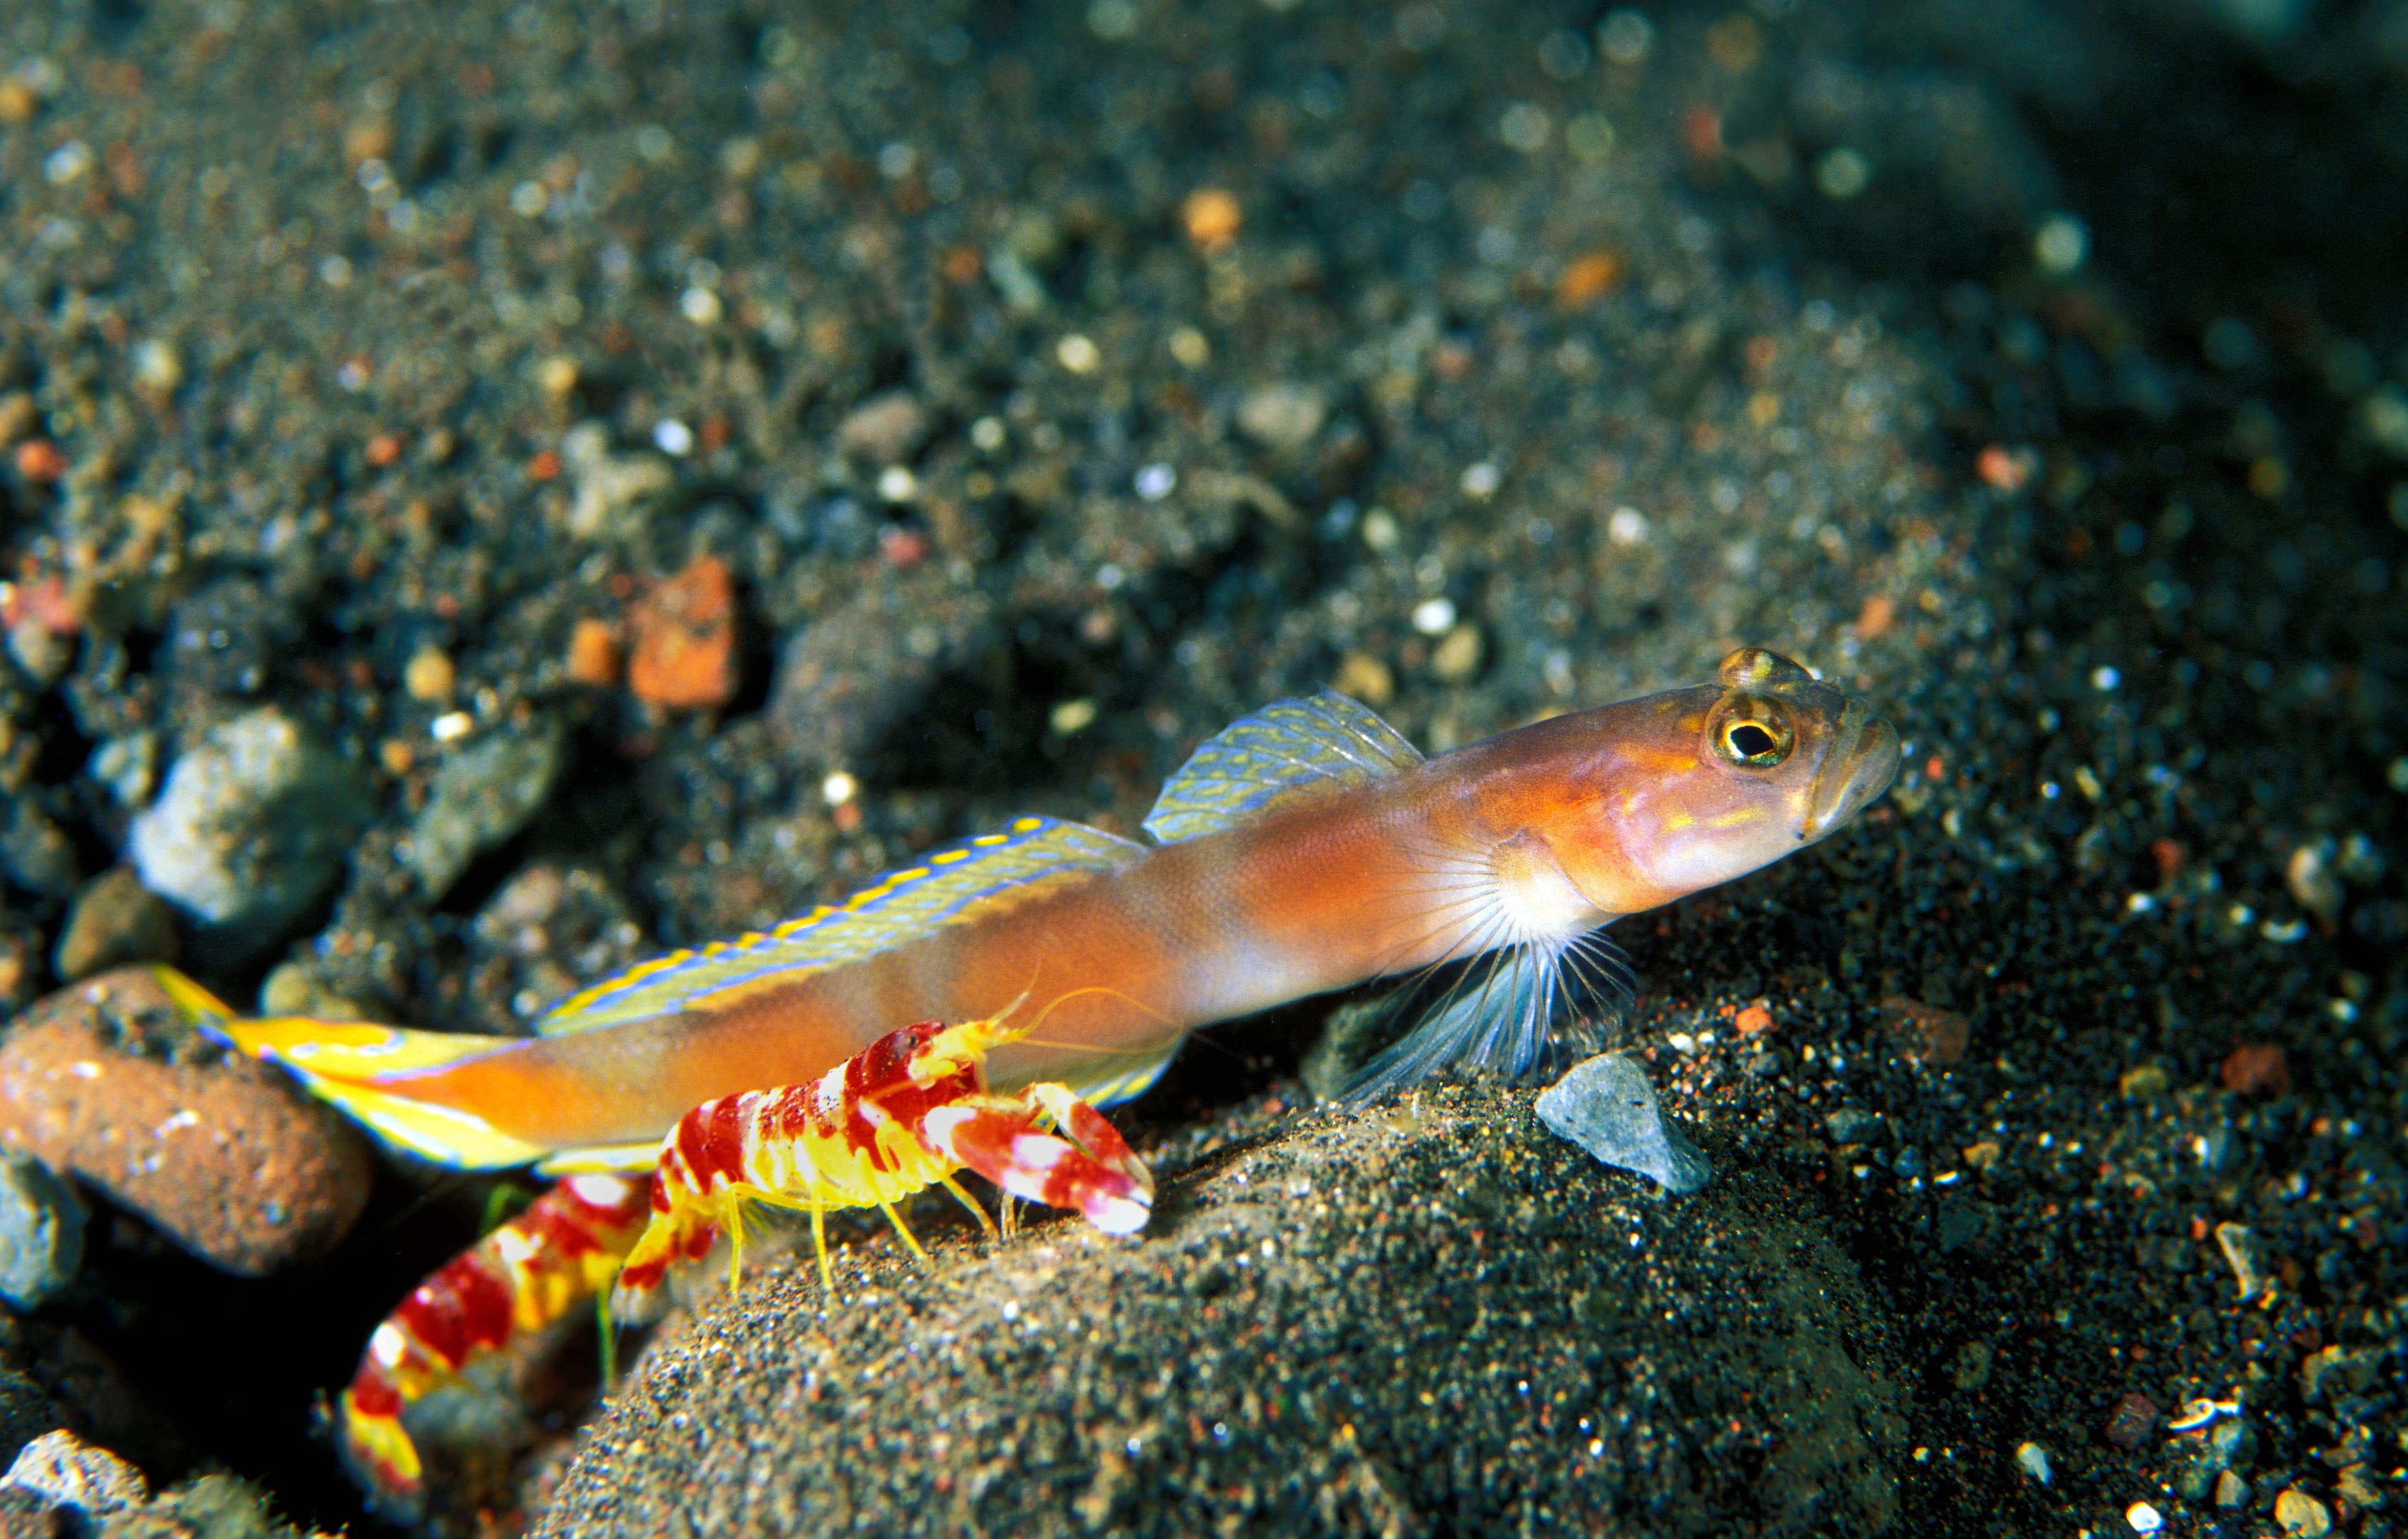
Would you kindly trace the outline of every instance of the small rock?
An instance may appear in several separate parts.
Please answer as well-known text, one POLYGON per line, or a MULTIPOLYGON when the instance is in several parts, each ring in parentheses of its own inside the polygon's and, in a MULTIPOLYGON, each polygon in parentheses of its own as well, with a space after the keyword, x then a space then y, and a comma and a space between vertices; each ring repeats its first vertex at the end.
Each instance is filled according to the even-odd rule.
POLYGON ((930 429, 930 414, 908 391, 897 389, 877 394, 854 408, 839 422, 836 434, 840 450, 882 465, 896 464, 910 458, 924 441, 930 429))
POLYGON ((2237 1222, 2226 1221, 2218 1224, 2214 1232, 2218 1247, 2237 1278, 2240 1302, 2249 1302, 2268 1288, 2261 1248, 2254 1232, 2237 1222))
POLYGON ((290 605, 276 598, 267 586, 250 577, 227 577, 207 583, 180 599, 168 613, 159 668, 181 687, 219 695, 251 695, 262 691, 280 656, 300 634, 301 625, 290 605))
POLYGON ((872 587, 824 612, 782 646, 766 715, 770 731, 788 759, 818 769, 856 764, 891 734, 901 734, 907 719, 945 668, 981 654, 982 640, 992 634, 991 606, 973 591, 949 591, 930 602, 904 604, 872 587))
POLYGON ((561 462, 572 478, 574 492, 567 517, 569 532, 580 538, 614 537, 633 532, 639 506, 669 491, 675 484, 675 472, 665 459, 646 453, 623 456, 610 453, 608 429, 600 422, 580 422, 562 436, 560 449, 561 462))
POLYGON ((0 869, 25 890, 46 897, 65 897, 81 878, 80 863, 73 842, 29 795, 7 799, 6 812, 0 812, 0 869))
POLYGON ((121 865, 90 882, 73 903, 52 960, 60 978, 72 981, 112 967, 143 962, 172 962, 177 956, 178 937, 172 907, 143 886, 134 871, 121 865))
POLYGON ((1965 1343, 1956 1354, 1949 1370, 1952 1382, 1961 1391, 1976 1391, 1989 1381, 1994 1359, 1994 1350, 1987 1343, 1976 1340, 1965 1343))
POLYGON ((2329 924, 2337 917, 2345 898, 2342 884, 2332 866, 2333 843, 2329 839, 2298 846, 2290 855, 2285 868, 2286 884, 2293 898, 2303 907, 2329 924))
POLYGON ((1449 630, 1431 656, 1431 670, 1442 682, 1466 683, 1477 673, 1484 656, 1484 641, 1479 627, 1464 621, 1449 630))
POLYGON ((572 682, 594 687, 611 687, 619 681, 621 661, 616 634, 607 622, 590 616, 579 619, 572 627, 566 656, 566 671, 572 682))
POLYGON ((68 1288, 81 1263, 86 1209, 70 1186, 32 1157, 14 1151, 0 1151, 0 1295, 20 1310, 35 1310, 68 1288))
POLYGON ((1580 1146, 1603 1163, 1651 1176, 1671 1192, 1685 1194, 1701 1190, 1712 1178, 1712 1166, 1706 1156, 1665 1119, 1648 1076, 1633 1058, 1619 1052, 1598 1055, 1582 1062, 1537 1098, 1536 1109, 1541 1120, 1559 1135, 1580 1146))
POLYGON ((259 1012, 265 1016, 308 1016, 322 1020, 385 1022, 389 1016, 335 990, 309 962, 289 960, 271 970, 262 983, 259 994, 259 1012))
POLYGON ((735 589, 729 567, 717 557, 704 555, 677 575, 653 586, 629 613, 633 643, 628 673, 629 689, 639 700, 666 708, 707 709, 724 705, 737 690, 735 589))
POLYGON ((428 645, 414 652, 403 668, 403 683, 406 691, 412 699, 434 704, 451 698, 457 683, 457 666, 451 655, 439 648, 428 645))
POLYGON ((1347 653, 1341 660, 1333 687, 1340 691, 1375 707, 1385 705, 1395 695, 1394 673, 1385 663, 1369 653, 1358 650, 1347 653))
POLYGON ((1945 1066, 1963 1061, 1970 1044, 1970 1025, 1964 1016, 1903 996, 1891 996, 1882 1001, 1882 1007, 1910 1042, 1904 1056, 1920 1064, 1945 1066))
POLYGON ((1842 1107, 1824 1118, 1827 1133, 1836 1146, 1861 1145, 1871 1141, 1880 1134, 1882 1120, 1879 1114, 1854 1107, 1842 1107))
POLYGON ((373 808, 361 774, 340 756, 316 743, 292 720, 272 707, 255 710, 222 725, 174 762, 160 800, 135 820, 128 848, 144 885, 212 927, 213 950, 249 955, 274 943, 333 879, 373 808))
POLYGON ((2378 1473, 2367 1461, 2360 1461, 2344 1466, 2336 1476, 2335 1492, 2340 1501, 2361 1511, 2378 1510, 2385 1505, 2384 1496, 2374 1484, 2378 1473))
POLYGON ((2337 1346, 2329 1346, 2309 1357, 2300 1366, 2299 1376, 2304 1400, 2311 1404, 2319 1404, 2329 1392, 2350 1393, 2363 1392, 2373 1381, 2382 1355, 2380 1348, 2350 1352, 2337 1346))
POLYGON ((427 802, 411 825, 406 861, 429 897, 439 899, 467 868, 478 853, 508 839, 524 826, 545 801, 563 764, 562 734, 555 724, 547 720, 530 731, 493 734, 447 757, 434 776, 427 802))
POLYGON ((2127 1509, 2126 1519, 2128 1526, 2137 1533, 2144 1535, 2156 1534, 2164 1529, 2164 1518, 2161 1512, 2151 1503, 2144 1502, 2135 1502, 2127 1509))
POLYGON ((2286 1488, 2277 1497, 2274 1509, 2275 1521, 2291 1539, 2321 1539, 2331 1531, 2332 1524, 2330 1511, 2320 1500, 2298 1488, 2286 1488))
POLYGON ((2138 1392, 2128 1392, 2116 1401, 2102 1430, 2102 1436, 2114 1446, 2128 1450, 2143 1446, 2153 1437, 2160 1423, 2160 1411, 2154 1402, 2138 1392))
POLYGON ((227 1053, 203 1040, 149 968, 126 968, 54 993, 19 1014, 0 1049, 0 1147, 23 1150, 106 1192, 204 1260, 237 1275, 261 1275, 322 1255, 348 1232, 366 1202, 370 1165, 359 1134, 265 1064, 227 1053))
POLYGON ((158 745, 156 734, 143 729, 104 740, 94 748, 86 771, 93 779, 106 787, 120 805, 132 810, 148 803, 156 785, 158 745))
POLYGON ((2047 1451, 2036 1443, 2025 1442, 2016 1448, 2014 1455, 2017 1465, 2028 1477, 2042 1486, 2050 1485, 2053 1475, 2051 1462, 2047 1451))
POLYGON ((1241 399, 1237 411, 1238 427, 1251 438, 1278 453, 1294 453, 1310 445, 1326 418, 1327 405, 1323 393, 1310 387, 1287 382, 1255 387, 1241 399))
POLYGON ((2288 1093, 2291 1084, 2285 1052, 2279 1045, 2268 1043, 2244 1043, 2235 1047, 2223 1062, 2219 1071, 2219 1081, 2229 1090, 2243 1095, 2278 1097, 2288 1093))
POLYGON ((2214 1500, 2219 1508, 2233 1508, 2246 1504, 2250 1496, 2249 1481, 2229 1469, 2219 1475, 2214 1486, 2214 1500))
POLYGON ((86 1445, 66 1431, 56 1431, 36 1438, 21 1449, 0 1485, 31 1492, 52 1505, 72 1509, 94 1518, 143 1505, 150 1498, 149 1485, 137 1469, 111 1452, 86 1445))

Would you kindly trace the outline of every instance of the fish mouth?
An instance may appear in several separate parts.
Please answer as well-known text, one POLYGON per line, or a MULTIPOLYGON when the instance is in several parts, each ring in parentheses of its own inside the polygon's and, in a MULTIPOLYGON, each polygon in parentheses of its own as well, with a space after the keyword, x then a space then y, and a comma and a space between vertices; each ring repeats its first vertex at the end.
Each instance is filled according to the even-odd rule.
POLYGON ((1889 788, 1900 764, 1901 749, 1897 732, 1885 719, 1872 715, 1870 706, 1859 697, 1848 696, 1823 762, 1808 791, 1807 814, 1800 829, 1800 842, 1813 842, 1842 826, 1889 788))

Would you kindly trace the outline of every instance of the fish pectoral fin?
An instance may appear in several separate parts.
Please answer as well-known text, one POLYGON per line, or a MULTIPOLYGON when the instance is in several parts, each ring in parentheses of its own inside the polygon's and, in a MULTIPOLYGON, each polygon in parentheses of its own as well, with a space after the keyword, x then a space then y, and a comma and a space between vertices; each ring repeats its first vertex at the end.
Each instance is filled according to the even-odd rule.
POLYGON ((1369 707, 1338 691, 1326 691, 1306 699, 1283 699, 1234 722, 1199 747, 1167 784, 1143 826, 1157 841, 1168 845, 1243 822, 1288 797, 1321 790, 1364 785, 1402 774, 1423 762, 1421 752, 1369 707))
POLYGON ((1347 1080, 1339 1099, 1357 1104, 1444 1071, 1490 1071, 1513 1079, 1554 1068, 1597 1050, 1609 1024, 1627 1018, 1636 988, 1626 955, 1600 933, 1593 931, 1561 943, 1528 943, 1491 951, 1461 965, 1451 976, 1408 985, 1390 997, 1386 1013, 1413 1018, 1412 1028, 1347 1080))

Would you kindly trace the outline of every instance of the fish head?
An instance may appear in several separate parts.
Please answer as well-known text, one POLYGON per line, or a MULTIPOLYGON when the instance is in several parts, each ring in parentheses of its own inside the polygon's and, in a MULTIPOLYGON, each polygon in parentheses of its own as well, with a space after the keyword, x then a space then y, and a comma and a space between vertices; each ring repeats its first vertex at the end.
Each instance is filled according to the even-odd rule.
POLYGON ((1626 703, 1601 712, 1596 752, 1583 778, 1587 791, 1573 836, 1549 840, 1567 874, 1595 905, 1612 913, 1636 912, 1749 873, 1830 834, 1887 789, 1900 762, 1899 735, 1861 697, 1813 677, 1804 667, 1770 650, 1746 647, 1725 659, 1716 683, 1626 703))

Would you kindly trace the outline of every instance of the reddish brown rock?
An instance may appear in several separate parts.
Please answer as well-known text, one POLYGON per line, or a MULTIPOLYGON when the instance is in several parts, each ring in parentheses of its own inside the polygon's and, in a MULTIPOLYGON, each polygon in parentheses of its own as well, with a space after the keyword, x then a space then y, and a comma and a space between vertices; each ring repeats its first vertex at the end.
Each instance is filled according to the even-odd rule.
POLYGON ((2279 1096, 2289 1092, 2291 1083, 2285 1052, 2279 1045, 2265 1043, 2243 1043, 2236 1047, 2222 1062, 2219 1076, 2224 1088, 2244 1095, 2279 1096))
POLYGON ((1933 1065, 1950 1065, 1963 1061, 1970 1044, 1970 1024, 1964 1016, 1903 996, 1890 996, 1881 1004, 1893 1027, 1905 1040, 1904 1055, 1915 1062, 1933 1065))
POLYGON ((0 1145, 22 1149, 104 1190, 203 1259, 235 1274, 262 1275, 324 1254, 355 1222, 369 1191, 369 1157, 359 1134, 266 1065, 223 1052, 200 1037, 146 966, 114 971, 41 999, 16 1017, 0 1046, 0 1145))
POLYGON ((732 574, 724 562, 708 555, 697 558, 685 570, 653 586, 629 614, 633 643, 627 676, 630 691, 648 704, 677 709, 714 708, 725 704, 737 691, 735 592, 732 574))

